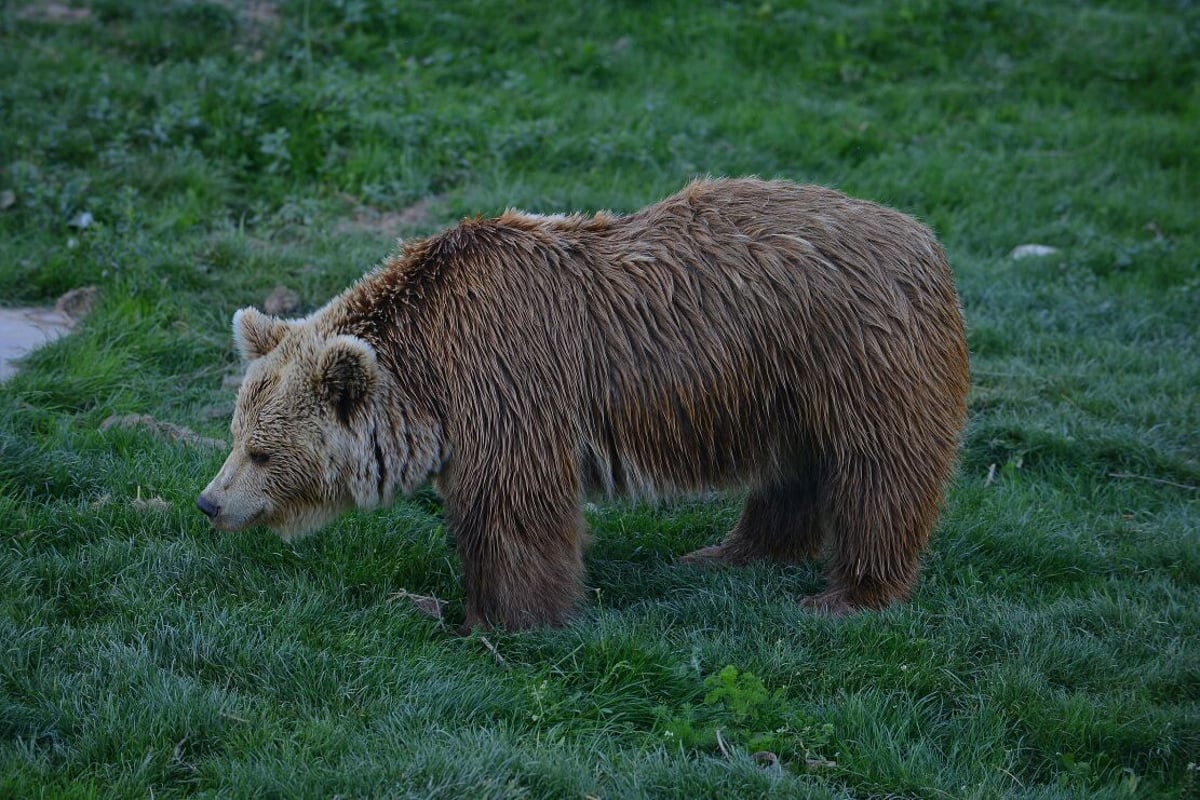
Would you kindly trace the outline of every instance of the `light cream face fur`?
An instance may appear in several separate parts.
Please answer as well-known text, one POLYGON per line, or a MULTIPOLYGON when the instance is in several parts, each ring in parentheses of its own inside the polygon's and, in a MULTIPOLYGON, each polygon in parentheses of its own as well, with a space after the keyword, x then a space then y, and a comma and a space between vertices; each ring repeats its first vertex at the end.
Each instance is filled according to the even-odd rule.
POLYGON ((201 494, 198 504, 219 530, 236 531, 259 525, 270 528, 286 539, 312 532, 353 506, 371 507, 384 501, 384 484, 372 470, 376 460, 370 454, 376 448, 370 410, 378 385, 375 352, 365 341, 349 336, 320 337, 305 321, 285 322, 246 308, 234 317, 235 341, 248 365, 239 393, 231 426, 233 447, 220 471, 201 494))

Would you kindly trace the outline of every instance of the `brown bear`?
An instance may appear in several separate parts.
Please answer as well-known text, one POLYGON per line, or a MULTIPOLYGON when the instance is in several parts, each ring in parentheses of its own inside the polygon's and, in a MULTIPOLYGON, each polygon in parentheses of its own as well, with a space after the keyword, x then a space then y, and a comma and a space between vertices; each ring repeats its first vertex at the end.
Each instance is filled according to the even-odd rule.
POLYGON ((704 179, 632 215, 542 216, 509 211, 497 218, 468 220, 436 236, 407 245, 341 295, 305 319, 284 321, 247 308, 234 315, 234 340, 247 364, 232 423, 233 450, 197 505, 223 531, 265 524, 285 537, 313 530, 348 508, 386 505, 434 480, 462 562, 467 599, 466 624, 520 628, 564 622, 583 592, 581 497, 587 492, 648 496, 729 486, 749 489, 741 517, 724 541, 683 558, 688 563, 743 564, 760 558, 792 563, 825 556, 827 587, 805 605, 832 615, 883 607, 910 591, 955 460, 968 388, 968 357, 959 302, 944 252, 928 229, 896 211, 818 187, 754 179, 704 179))

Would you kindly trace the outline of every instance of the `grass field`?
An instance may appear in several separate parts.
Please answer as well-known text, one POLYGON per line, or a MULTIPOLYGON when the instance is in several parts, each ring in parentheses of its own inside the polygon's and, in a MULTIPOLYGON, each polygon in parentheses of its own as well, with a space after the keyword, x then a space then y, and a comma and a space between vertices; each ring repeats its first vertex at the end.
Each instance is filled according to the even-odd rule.
POLYGON ((1049 2, 945 0, 769 2, 192 2, 12 2, 0 6, 0 302, 45 305, 74 286, 99 286, 99 305, 74 334, 35 353, 0 390, 0 797, 962 797, 1197 797, 1200 788, 1200 10, 1190 1, 1049 2), (314 538, 287 546, 266 532, 214 533, 192 504, 225 453, 102 422, 114 415, 144 414, 225 439, 238 364, 229 339, 230 314, 286 284, 309 312, 381 259, 394 241, 511 205, 538 211, 641 207, 703 173, 781 177, 830 185, 914 213, 938 231, 953 262, 968 321, 974 381, 961 464, 917 591, 906 606, 840 621, 807 616, 795 600, 820 586, 819 571, 759 567, 706 573, 674 565, 675 556, 718 539, 737 516, 737 497, 701 497, 655 507, 603 504, 589 510, 591 602, 575 624, 558 631, 454 637, 464 609, 456 562, 432 494, 383 512, 351 515, 314 538), (420 613, 403 591, 447 599, 446 626, 420 613), (1032 242, 1058 251, 1017 261, 1009 251, 1032 242))

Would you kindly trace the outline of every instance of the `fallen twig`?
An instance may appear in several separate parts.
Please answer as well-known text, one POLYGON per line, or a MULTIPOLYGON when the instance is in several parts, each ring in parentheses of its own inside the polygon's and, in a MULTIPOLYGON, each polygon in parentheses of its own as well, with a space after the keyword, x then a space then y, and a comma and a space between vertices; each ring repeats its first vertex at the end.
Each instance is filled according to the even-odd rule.
POLYGON ((434 596, 425 596, 412 593, 402 589, 390 595, 389 599, 395 600, 408 599, 423 615, 440 621, 444 620, 443 613, 444 601, 434 596))
POLYGON ((485 635, 479 635, 479 641, 486 647, 498 664, 507 666, 507 662, 497 649, 485 635))
POLYGON ((1021 789, 1025 789, 1025 785, 1013 773, 1006 769, 1000 766, 999 771, 1007 776, 1015 782, 1021 789))
POLYGON ((720 751, 725 758, 730 758, 731 754, 721 734, 721 731, 718 727, 715 732, 717 743, 720 751))

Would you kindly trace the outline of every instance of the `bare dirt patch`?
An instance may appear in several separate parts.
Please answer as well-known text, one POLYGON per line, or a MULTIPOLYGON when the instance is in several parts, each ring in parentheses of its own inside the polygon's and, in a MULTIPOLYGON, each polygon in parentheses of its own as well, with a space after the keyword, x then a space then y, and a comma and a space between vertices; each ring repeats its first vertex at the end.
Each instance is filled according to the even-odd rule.
POLYGON ((80 23, 90 19, 92 14, 91 9, 85 6, 51 0, 31 3, 18 11, 17 15, 19 19, 62 24, 71 24, 80 23))
POLYGON ((144 429, 159 438, 169 441, 218 449, 223 449, 227 446, 225 441, 199 435, 187 428, 173 423, 160 421, 147 414, 110 415, 100 426, 100 430, 105 431, 115 427, 126 429, 144 429))
POLYGON ((337 226, 338 232, 358 232, 365 231, 392 239, 400 238, 404 234, 410 234, 416 231, 429 228, 437 219, 437 212, 440 202, 439 197, 426 197, 403 209, 392 211, 386 211, 367 206, 359 206, 355 209, 353 218, 342 220, 337 226))

